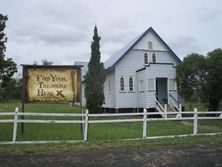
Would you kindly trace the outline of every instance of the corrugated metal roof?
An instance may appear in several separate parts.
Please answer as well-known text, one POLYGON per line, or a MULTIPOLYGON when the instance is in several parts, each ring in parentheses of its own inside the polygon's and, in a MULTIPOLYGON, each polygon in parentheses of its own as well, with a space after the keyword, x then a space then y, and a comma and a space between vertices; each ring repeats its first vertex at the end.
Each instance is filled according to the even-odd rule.
POLYGON ((107 69, 111 67, 125 54, 134 44, 143 34, 142 32, 142 34, 130 42, 123 48, 110 57, 104 64, 105 69, 107 69))

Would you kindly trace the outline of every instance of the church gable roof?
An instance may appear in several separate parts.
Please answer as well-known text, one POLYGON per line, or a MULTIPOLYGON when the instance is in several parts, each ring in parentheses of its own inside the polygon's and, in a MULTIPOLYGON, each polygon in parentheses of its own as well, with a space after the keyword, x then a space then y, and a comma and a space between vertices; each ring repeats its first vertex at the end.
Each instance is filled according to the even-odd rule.
POLYGON ((155 34, 157 38, 161 41, 174 57, 178 62, 182 62, 181 61, 178 57, 172 50, 163 40, 154 30, 151 26, 150 28, 149 28, 143 33, 129 43, 123 48, 116 53, 107 60, 104 65, 106 69, 113 69, 118 62, 135 46, 147 33, 151 32, 155 34))

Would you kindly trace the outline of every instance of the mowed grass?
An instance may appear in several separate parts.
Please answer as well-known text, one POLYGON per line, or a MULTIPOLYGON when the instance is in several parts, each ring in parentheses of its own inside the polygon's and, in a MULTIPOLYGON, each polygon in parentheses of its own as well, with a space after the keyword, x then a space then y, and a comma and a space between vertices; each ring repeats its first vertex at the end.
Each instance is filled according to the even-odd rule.
MULTIPOLYGON (((25 133, 21 135, 21 124, 19 124, 18 129, 18 133, 17 140, 21 141, 38 140, 82 140, 81 128, 80 124, 49 124, 29 123, 25 123, 25 133)), ((95 142, 102 141, 123 139, 138 138, 142 138, 142 131, 143 125, 141 121, 136 123, 113 123, 91 124, 89 126, 89 142, 95 142)), ((192 121, 157 121, 153 122, 148 122, 147 127, 147 135, 151 136, 180 135, 181 134, 192 134, 193 127, 192 121)), ((25 104, 25 112, 52 113, 80 113, 80 108, 75 106, 71 106, 68 104, 25 104)), ((202 133, 211 132, 222 132, 222 120, 202 120, 197 123, 201 126, 198 128, 198 132, 202 133)), ((12 138, 12 131, 13 125, 0 123, 0 141, 10 141, 12 138)), ((12 102, 10 103, 0 103, 0 112, 14 112, 15 107, 19 107, 21 111, 21 102, 12 102)), ((78 120, 81 118, 73 117, 27 117, 24 119, 71 119, 78 120)), ((109 117, 105 118, 101 118, 90 118, 93 119, 115 119, 109 117)), ((14 117, 0 117, 0 119, 12 118, 14 117)), ((129 118, 135 118, 134 116, 129 118)))
MULTIPOLYGON (((25 130, 24 134, 21 133, 21 124, 18 124, 18 133, 17 140, 72 140, 80 140, 81 138, 81 132, 80 128, 81 128, 80 124, 48 124, 30 123, 26 123, 24 127, 24 131, 25 130)), ((80 108, 75 106, 71 106, 68 104, 25 104, 25 112, 48 113, 80 113, 80 108)), ((6 124, 2 124, 1 122, 0 127, 0 140, 3 141, 8 141, 12 139, 12 131, 13 125, 8 123, 6 124)), ((20 102, 13 102, 11 103, 1 103, 0 106, 0 112, 14 112, 15 108, 18 106, 21 112, 21 106, 22 106, 20 102)), ((80 117, 25 117, 25 119, 54 119, 58 120, 65 119, 80 120, 80 117)), ((6 117, 1 117, 0 119, 9 119, 14 117, 8 116, 6 117)))

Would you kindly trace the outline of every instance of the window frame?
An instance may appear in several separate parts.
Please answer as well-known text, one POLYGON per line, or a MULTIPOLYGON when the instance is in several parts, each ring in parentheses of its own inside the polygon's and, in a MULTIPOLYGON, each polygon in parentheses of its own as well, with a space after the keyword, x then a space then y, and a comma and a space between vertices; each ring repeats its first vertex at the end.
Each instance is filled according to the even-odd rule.
POLYGON ((147 52, 145 52, 144 55, 144 64, 148 64, 149 62, 149 58, 147 52))
POLYGON ((125 81, 124 76, 120 76, 120 80, 119 85, 120 83, 119 87, 120 85, 120 91, 123 92, 125 91, 125 81), (123 88, 123 89, 122 90, 122 88, 123 88))
POLYGON ((152 61, 153 63, 157 63, 157 55, 154 53, 152 53, 152 61), (155 60, 155 61, 154 62, 154 60, 155 60))
POLYGON ((129 79, 129 91, 132 92, 134 91, 134 80, 132 76, 130 76, 129 79), (131 90, 131 88, 132 88, 132 89, 131 90))

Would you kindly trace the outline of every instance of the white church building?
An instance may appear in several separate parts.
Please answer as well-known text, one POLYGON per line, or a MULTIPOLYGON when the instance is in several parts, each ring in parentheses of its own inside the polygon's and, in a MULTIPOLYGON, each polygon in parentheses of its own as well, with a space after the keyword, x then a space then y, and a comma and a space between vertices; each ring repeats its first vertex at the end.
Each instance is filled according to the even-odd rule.
MULTIPOLYGON (((178 57, 162 39, 154 30, 151 26, 143 33, 118 52, 109 58, 104 64, 107 73, 104 85, 104 91, 105 99, 103 107, 107 109, 139 109, 143 108, 152 109, 156 108, 158 111, 162 111, 168 107, 178 110, 181 110, 180 101, 177 90, 177 85, 175 80, 176 74, 176 65, 182 61, 178 57)), ((76 62, 75 65, 83 65, 83 76, 87 69, 87 63, 76 62)), ((83 105, 85 104, 84 87, 83 83, 82 90, 83 105)))

